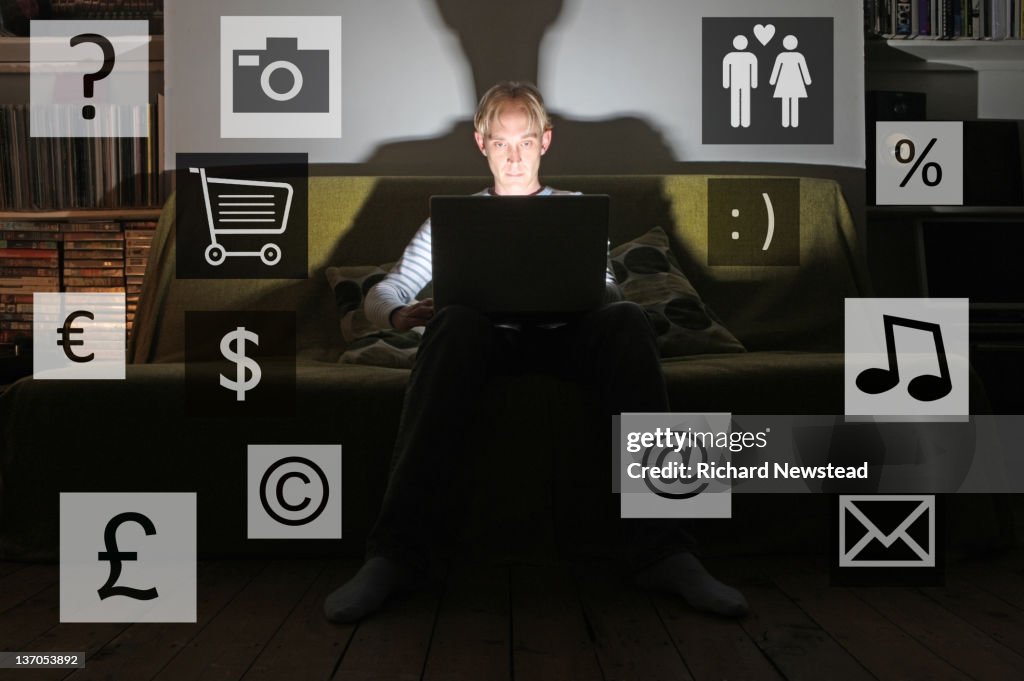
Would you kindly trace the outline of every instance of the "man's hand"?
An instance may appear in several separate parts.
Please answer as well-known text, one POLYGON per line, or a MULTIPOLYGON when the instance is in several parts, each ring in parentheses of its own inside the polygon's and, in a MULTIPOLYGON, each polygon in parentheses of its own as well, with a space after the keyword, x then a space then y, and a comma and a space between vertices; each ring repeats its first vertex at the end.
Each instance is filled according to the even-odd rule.
POLYGON ((412 329, 413 327, 425 325, 434 315, 434 303, 432 297, 410 305, 399 308, 392 312, 390 318, 392 327, 400 331, 406 331, 412 329))

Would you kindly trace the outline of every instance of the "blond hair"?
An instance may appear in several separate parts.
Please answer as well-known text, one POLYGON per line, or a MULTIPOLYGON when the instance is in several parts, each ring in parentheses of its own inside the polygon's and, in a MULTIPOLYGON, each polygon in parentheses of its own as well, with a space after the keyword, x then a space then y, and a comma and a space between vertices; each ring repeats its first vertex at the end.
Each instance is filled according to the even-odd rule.
POLYGON ((552 129, 553 125, 544 104, 542 96, 537 88, 531 83, 516 81, 502 81, 491 87, 481 98, 474 119, 474 129, 485 138, 489 137, 492 125, 502 110, 508 108, 509 104, 518 105, 518 109, 526 113, 530 127, 540 133, 552 129))

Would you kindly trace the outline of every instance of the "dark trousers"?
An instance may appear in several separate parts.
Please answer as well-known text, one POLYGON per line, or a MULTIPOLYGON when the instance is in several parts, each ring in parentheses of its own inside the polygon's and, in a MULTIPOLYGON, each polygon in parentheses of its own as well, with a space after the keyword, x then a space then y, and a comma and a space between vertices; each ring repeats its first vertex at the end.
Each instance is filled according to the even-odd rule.
MULTIPOLYGON (((666 412, 670 409, 653 331, 642 307, 630 302, 615 302, 556 328, 526 327, 515 329, 498 326, 474 309, 451 305, 439 311, 427 326, 406 393, 387 489, 379 517, 368 539, 368 556, 383 555, 422 571, 428 566, 445 522, 442 510, 455 492, 450 482, 465 459, 467 423, 471 423, 491 375, 532 371, 551 374, 577 382, 597 406, 604 446, 593 452, 593 465, 609 475, 601 478, 608 495, 612 494, 610 450, 612 415, 628 412, 666 412)), ((614 517, 610 535, 620 541, 630 567, 637 569, 691 546, 690 538, 675 520, 624 520, 614 517)))

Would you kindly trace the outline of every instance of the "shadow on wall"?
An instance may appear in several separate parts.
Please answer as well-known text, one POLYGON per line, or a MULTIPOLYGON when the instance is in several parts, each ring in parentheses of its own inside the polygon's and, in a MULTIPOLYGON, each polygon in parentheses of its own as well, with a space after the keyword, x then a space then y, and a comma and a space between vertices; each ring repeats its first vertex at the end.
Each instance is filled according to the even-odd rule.
MULTIPOLYGON (((455 32, 472 73, 477 101, 493 84, 502 80, 524 80, 535 84, 538 80, 540 47, 544 34, 561 15, 563 0, 522 0, 516 3, 483 3, 472 0, 435 0, 439 13, 446 25, 455 32)), ((543 165, 544 174, 600 173, 613 174, 667 171, 676 160, 659 131, 645 120, 634 117, 622 117, 599 121, 579 121, 551 112, 554 126, 553 143, 543 165)), ((397 141, 381 145, 364 161, 373 172, 385 174, 453 174, 470 175, 486 173, 486 167, 473 141, 472 111, 466 111, 466 118, 455 123, 448 132, 438 137, 397 141)))
MULTIPOLYGON (((749 162, 696 162, 677 159, 658 128, 639 117, 617 117, 599 121, 580 121, 552 111, 554 130, 552 145, 543 162, 541 179, 558 175, 612 175, 692 173, 822 177, 838 180, 853 211, 859 234, 863 234, 864 169, 808 164, 778 164, 768 160, 749 162)), ((541 40, 562 14, 564 0, 525 0, 512 4, 479 3, 472 0, 433 0, 443 21, 456 35, 472 73, 476 100, 497 81, 512 79, 538 82, 541 40)), ((472 111, 465 111, 465 117, 453 124, 448 132, 436 137, 397 140, 381 145, 359 164, 337 164, 310 169, 312 174, 332 175, 473 176, 482 179, 471 191, 480 191, 489 179, 487 165, 473 142, 472 111)), ((577 185, 559 188, 582 190, 577 185)))

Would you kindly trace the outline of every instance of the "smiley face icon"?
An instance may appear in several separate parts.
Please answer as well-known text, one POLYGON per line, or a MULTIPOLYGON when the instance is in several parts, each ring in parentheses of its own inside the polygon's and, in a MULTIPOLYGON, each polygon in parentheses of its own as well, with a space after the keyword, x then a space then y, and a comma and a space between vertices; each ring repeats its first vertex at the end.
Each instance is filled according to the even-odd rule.
POLYGON ((708 265, 749 265, 788 266, 799 265, 799 236, 800 185, 798 179, 729 178, 708 180, 708 265))

